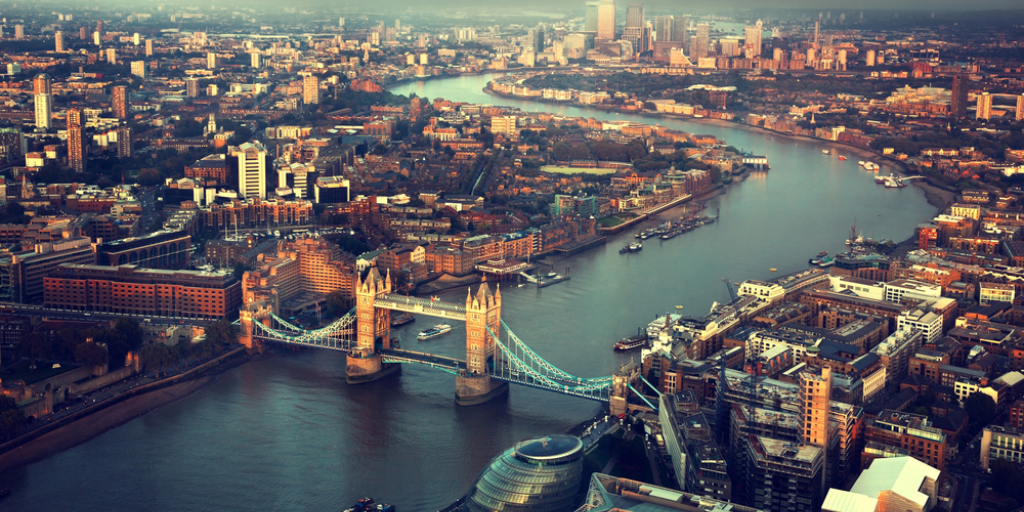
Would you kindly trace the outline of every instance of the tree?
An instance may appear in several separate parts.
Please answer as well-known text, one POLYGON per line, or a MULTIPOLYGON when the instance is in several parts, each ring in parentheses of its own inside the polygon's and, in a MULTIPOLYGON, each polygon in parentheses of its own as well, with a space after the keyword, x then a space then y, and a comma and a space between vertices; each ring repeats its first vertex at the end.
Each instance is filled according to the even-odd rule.
POLYGON ((155 371, 159 377, 160 372, 166 373, 166 368, 172 366, 177 365, 180 359, 178 353, 173 348, 162 343, 158 343, 144 346, 140 353, 141 360, 144 366, 147 371, 155 371))
POLYGON ((107 349, 93 342, 79 344, 75 351, 75 358, 84 364, 90 366, 106 366, 108 363, 108 354, 107 349))
POLYGON ((158 184, 162 181, 160 171, 153 168, 144 168, 136 175, 136 183, 143 186, 153 186, 158 184))
POLYGON ((12 438, 20 433, 24 426, 24 417, 22 412, 17 407, 16 401, 11 397, 0 395, 0 438, 5 440, 12 438))
POLYGON ((335 290, 328 295, 327 302, 327 313, 330 318, 339 317, 345 314, 351 308, 350 301, 346 298, 341 290, 335 290))
POLYGON ((36 332, 32 332, 23 336, 20 341, 20 352, 22 356, 28 356, 30 359, 30 369, 35 370, 37 359, 44 359, 52 356, 52 344, 46 336, 36 332))
POLYGON ((236 326, 227 320, 219 320, 207 326, 205 332, 206 339, 221 346, 230 346, 238 343, 238 331, 236 326))
POLYGON ((114 330, 116 330, 121 338, 130 349, 134 350, 140 347, 143 342, 144 332, 139 322, 131 318, 124 317, 117 320, 114 326, 114 330))
POLYGON ((979 430, 990 423, 996 417, 996 405, 990 396, 979 392, 974 392, 964 402, 964 408, 969 415, 972 426, 976 426, 979 430))

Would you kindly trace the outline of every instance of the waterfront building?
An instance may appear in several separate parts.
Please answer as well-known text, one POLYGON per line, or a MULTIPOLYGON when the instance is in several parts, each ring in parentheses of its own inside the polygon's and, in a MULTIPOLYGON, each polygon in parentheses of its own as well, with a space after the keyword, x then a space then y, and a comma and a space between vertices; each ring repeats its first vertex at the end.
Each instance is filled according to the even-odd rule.
POLYGON ((187 233, 180 231, 158 231, 142 237, 108 241, 98 245, 96 264, 110 266, 133 265, 142 268, 176 268, 188 266, 190 258, 191 236, 187 233))
POLYGON ((50 76, 44 73, 36 75, 33 81, 34 108, 35 110, 35 124, 38 129, 50 129, 52 126, 52 82, 50 76))
POLYGON ((354 257, 344 252, 335 244, 331 243, 320 237, 305 236, 296 240, 282 241, 278 247, 278 258, 291 258, 299 262, 299 289, 306 293, 327 295, 339 289, 345 298, 352 299, 355 295, 355 284, 358 277, 354 257))
POLYGON ((0 254, 0 301, 27 303, 37 303, 44 299, 44 278, 62 264, 95 264, 96 254, 89 238, 79 237, 70 237, 48 242, 37 242, 30 250, 0 254))
POLYGON ((118 266, 62 264, 44 279, 44 306, 52 308, 61 308, 79 311, 97 311, 141 316, 158 315, 192 318, 209 318, 224 319, 235 315, 241 303, 241 285, 230 272, 148 269, 130 265, 118 266))
POLYGON ((512 512, 560 512, 571 509, 581 483, 583 468, 583 442, 578 438, 566 435, 551 435, 520 442, 497 457, 483 470, 473 485, 465 501, 468 511, 475 512, 505 511, 512 512))
POLYGON ((616 5, 615 0, 599 0, 598 13, 598 23, 596 39, 607 41, 611 41, 616 39, 616 5))

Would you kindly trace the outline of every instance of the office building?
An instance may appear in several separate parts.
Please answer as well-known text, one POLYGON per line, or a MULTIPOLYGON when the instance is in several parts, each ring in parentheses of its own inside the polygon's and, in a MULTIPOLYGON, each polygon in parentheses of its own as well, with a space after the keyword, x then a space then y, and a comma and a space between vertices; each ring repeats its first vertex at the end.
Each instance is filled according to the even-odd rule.
POLYGON ((315 105, 320 103, 319 79, 316 76, 308 75, 303 78, 303 103, 306 105, 315 105))
POLYGON ((586 10, 585 13, 585 26, 584 31, 596 33, 598 29, 599 7, 599 2, 595 0, 593 1, 587 1, 585 5, 586 10))
POLYGON ((140 316, 161 315, 177 317, 224 319, 236 314, 241 304, 241 283, 229 272, 151 269, 128 265, 118 267, 83 264, 63 264, 44 279, 44 303, 47 307, 69 309, 79 311, 96 311, 140 316))
POLYGON ((545 32, 543 26, 538 26, 534 31, 533 48, 536 53, 540 53, 544 51, 545 47, 545 32))
POLYGON ((61 31, 55 31, 55 50, 58 54, 64 52, 64 44, 63 35, 61 31))
POLYGON ((137 61, 131 61, 131 71, 132 75, 145 79, 146 77, 146 62, 141 60, 137 61))
POLYGON ((186 95, 193 98, 199 96, 199 78, 186 78, 186 95))
POLYGON ((236 148, 232 148, 231 155, 237 158, 238 166, 238 191, 240 197, 266 199, 266 168, 267 152, 265 148, 257 143, 247 142, 236 148))
POLYGON ((654 27, 655 41, 659 42, 672 41, 674 24, 674 16, 670 15, 664 15, 655 17, 654 27))
POLYGON ((762 25, 762 21, 758 20, 754 26, 745 26, 744 53, 744 58, 752 58, 760 56, 762 53, 762 36, 763 30, 762 25))
POLYGON ((991 118, 992 102, 993 98, 988 91, 977 94, 976 119, 981 119, 988 120, 991 118))
POLYGON ((598 26, 596 38, 600 40, 611 41, 616 39, 616 7, 615 0, 599 0, 598 13, 598 26))
POLYGON ((697 60, 708 57, 709 47, 709 34, 710 28, 707 23, 700 23, 697 25, 696 36, 696 46, 693 57, 697 60))
POLYGON ((891 511, 912 512, 928 512, 937 504, 938 484, 941 471, 911 457, 904 456, 875 460, 870 467, 861 474, 849 491, 834 488, 829 490, 822 507, 823 512, 887 512, 891 511))
POLYGON ((83 117, 80 109, 69 109, 67 112, 67 141, 68 163, 70 168, 79 173, 85 172, 86 166, 86 157, 85 140, 83 134, 83 117))
POLYGON ((129 158, 133 156, 133 143, 132 128, 126 125, 124 126, 120 126, 117 131, 117 138, 118 158, 129 158))
POLYGON ((33 81, 33 87, 35 114, 35 123, 37 128, 42 129, 52 129, 52 83, 48 74, 38 74, 33 81))
POLYGON ((111 105, 114 116, 119 119, 127 119, 129 116, 129 99, 127 86, 114 86, 111 91, 111 105))
POLYGON ((970 82, 968 76, 963 74, 958 74, 953 77, 950 114, 956 117, 963 117, 967 115, 968 100, 969 86, 970 82))
POLYGON ((633 47, 634 54, 639 54, 644 46, 642 39, 643 39, 645 23, 644 6, 643 2, 632 2, 627 5, 626 18, 626 22, 623 34, 622 39, 631 43, 633 47))

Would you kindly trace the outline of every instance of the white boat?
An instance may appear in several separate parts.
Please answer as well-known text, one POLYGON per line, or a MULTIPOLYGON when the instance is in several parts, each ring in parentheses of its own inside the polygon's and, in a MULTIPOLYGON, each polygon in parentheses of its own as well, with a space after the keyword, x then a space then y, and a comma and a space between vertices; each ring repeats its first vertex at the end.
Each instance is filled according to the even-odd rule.
POLYGON ((438 336, 442 335, 451 331, 451 326, 446 324, 440 324, 419 333, 418 338, 420 340, 424 340, 432 338, 438 336))
POLYGON ((830 150, 824 149, 826 150, 822 150, 822 153, 825 155, 829 155, 831 154, 830 150))
POLYGON ((858 161, 858 165, 862 167, 865 166, 866 161, 858 161))

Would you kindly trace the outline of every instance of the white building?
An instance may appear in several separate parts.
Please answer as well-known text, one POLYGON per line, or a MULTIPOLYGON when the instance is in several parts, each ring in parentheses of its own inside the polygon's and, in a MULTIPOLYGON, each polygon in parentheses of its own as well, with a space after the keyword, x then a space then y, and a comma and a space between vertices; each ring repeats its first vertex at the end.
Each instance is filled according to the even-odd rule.
POLYGON ((898 510, 912 512, 925 512, 932 509, 937 501, 937 484, 941 471, 911 457, 876 458, 869 468, 862 472, 850 491, 831 488, 822 504, 821 510, 827 512, 871 512, 889 510, 898 510))
POLYGON ((921 331, 924 335, 924 343, 936 341, 942 334, 943 322, 943 317, 935 313, 929 308, 916 307, 902 313, 897 318, 897 330, 916 330, 921 331))
POLYGON ((266 160, 267 152, 265 148, 259 144, 247 142, 234 149, 232 155, 238 157, 239 181, 239 194, 243 197, 257 197, 261 199, 266 199, 266 160))
POLYGON ((885 284, 885 296, 884 300, 891 302, 897 303, 901 302, 904 297, 927 300, 941 297, 942 289, 941 285, 936 285, 919 281, 904 279, 898 279, 885 284))

